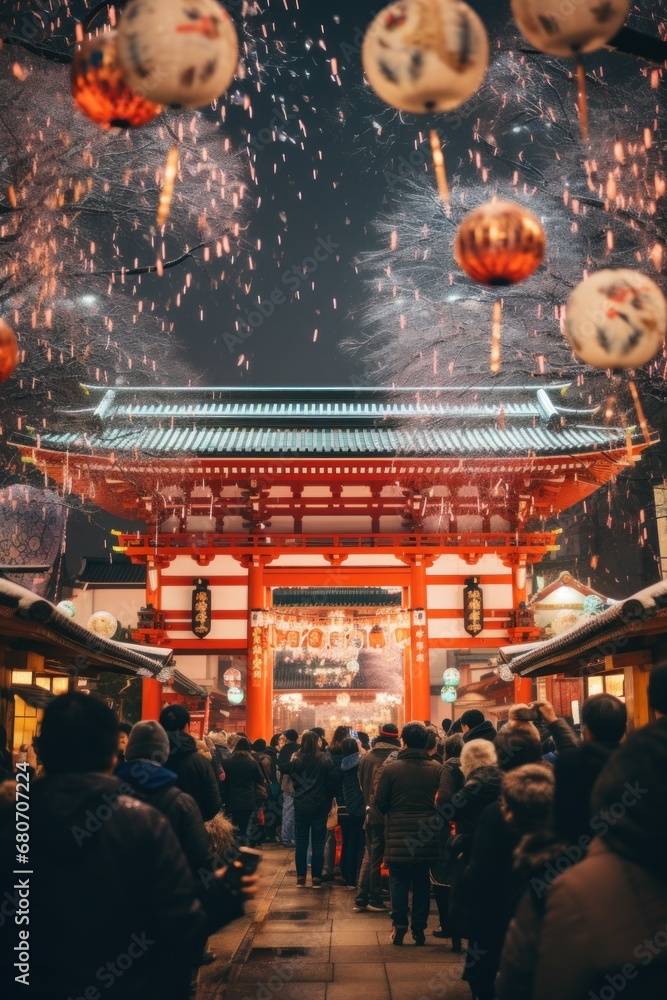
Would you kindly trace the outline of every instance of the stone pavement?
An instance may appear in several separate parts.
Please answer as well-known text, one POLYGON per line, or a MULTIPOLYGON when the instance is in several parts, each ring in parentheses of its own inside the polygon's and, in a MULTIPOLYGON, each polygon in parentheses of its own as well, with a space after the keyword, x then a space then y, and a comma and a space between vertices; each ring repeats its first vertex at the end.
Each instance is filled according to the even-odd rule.
POLYGON ((449 943, 435 940, 430 933, 439 923, 433 906, 425 946, 416 948, 409 933, 402 948, 391 945, 389 914, 353 913, 354 891, 326 884, 321 890, 297 888, 292 852, 273 844, 265 847, 261 870, 261 887, 257 898, 249 907, 247 916, 211 938, 209 943, 219 960, 200 970, 197 1000, 353 1000, 470 1000, 470 988, 460 980, 462 957, 451 953, 449 943))

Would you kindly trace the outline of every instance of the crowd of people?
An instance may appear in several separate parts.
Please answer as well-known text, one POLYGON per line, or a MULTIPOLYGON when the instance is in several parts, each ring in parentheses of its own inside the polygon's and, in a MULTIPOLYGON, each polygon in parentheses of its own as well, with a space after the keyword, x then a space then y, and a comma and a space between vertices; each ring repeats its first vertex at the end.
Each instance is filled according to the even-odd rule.
MULTIPOLYGON (((196 741, 185 706, 165 706, 158 721, 121 724, 103 701, 79 692, 58 697, 46 708, 32 768, 30 864, 36 874, 31 903, 32 997, 55 1000, 102 995, 132 1000, 149 995, 174 1000, 191 997, 197 968, 214 957, 207 947, 207 936, 242 914, 244 902, 257 891, 257 875, 238 875, 239 849, 278 842, 295 850, 297 887, 321 890, 324 884, 351 891, 350 910, 389 914, 388 940, 401 947, 409 934, 416 947, 426 944, 432 899, 440 921, 429 933, 464 955, 464 976, 474 1000, 614 1000, 663 1000, 667 993, 667 665, 652 672, 647 693, 656 721, 628 735, 625 703, 608 694, 593 695, 581 708, 581 736, 545 702, 513 707, 500 730, 478 710, 465 711, 458 722, 383 724, 373 738, 340 725, 327 742, 325 730, 286 730, 265 741, 217 730, 196 741)), ((12 866, 15 779, 11 757, 3 746, 0 779, 3 860, 12 866)), ((10 923, 14 887, 11 877, 3 888, 2 927, 10 923)), ((13 980, 11 953, 4 952, 2 971, 13 980)))

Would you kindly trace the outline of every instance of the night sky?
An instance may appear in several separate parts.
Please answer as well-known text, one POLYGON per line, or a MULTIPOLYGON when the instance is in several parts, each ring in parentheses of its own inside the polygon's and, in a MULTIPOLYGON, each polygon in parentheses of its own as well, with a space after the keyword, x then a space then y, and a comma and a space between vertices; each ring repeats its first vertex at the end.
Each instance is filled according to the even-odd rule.
MULTIPOLYGON (((456 128, 456 115, 413 118, 386 107, 364 83, 359 48, 366 28, 383 3, 368 4, 350 0, 268 0, 241 22, 239 0, 226 4, 246 35, 242 61, 249 67, 245 79, 237 79, 224 99, 227 116, 220 134, 229 137, 246 171, 251 163, 258 183, 251 182, 241 217, 244 247, 250 248, 254 270, 248 271, 246 255, 218 289, 212 289, 212 274, 202 260, 142 280, 142 295, 156 301, 156 313, 182 289, 186 269, 192 273, 192 285, 179 308, 168 312, 189 361, 208 385, 355 385, 372 379, 361 353, 353 357, 340 349, 342 342, 356 337, 372 294, 363 260, 379 248, 374 222, 401 202, 401 186, 396 177, 433 176, 426 156, 416 169, 407 163, 418 135, 434 125, 448 134, 447 162, 450 173, 460 172, 470 141, 470 128, 456 128), (235 324, 246 319, 259 300, 267 301, 276 288, 287 293, 287 300, 246 340, 237 339, 235 324), (325 258, 314 274, 305 277, 299 269, 318 247, 325 258), (273 129, 276 136, 267 140, 266 128, 273 129)), ((73 36, 74 21, 51 0, 36 4, 16 3, 0 6, 0 27, 31 37, 52 51, 65 51, 73 36), (62 14, 62 29, 51 32, 48 14, 35 33, 35 11, 57 9, 62 14)), ((70 531, 71 566, 85 553, 96 554, 108 543, 106 532, 77 515, 70 531)), ((471 0, 488 27, 492 49, 511 24, 508 0, 471 0)), ((80 19, 94 3, 70 0, 71 13, 80 19)), ((96 523, 122 528, 118 520, 101 516, 96 523)), ((220 122, 220 108, 202 112, 220 122)), ((585 575, 588 553, 584 545, 581 576, 585 575)), ((463 165, 460 182, 473 181, 463 165)), ((630 575, 644 575, 640 560, 630 575)), ((594 537, 597 527, 591 523, 586 534, 594 537)))

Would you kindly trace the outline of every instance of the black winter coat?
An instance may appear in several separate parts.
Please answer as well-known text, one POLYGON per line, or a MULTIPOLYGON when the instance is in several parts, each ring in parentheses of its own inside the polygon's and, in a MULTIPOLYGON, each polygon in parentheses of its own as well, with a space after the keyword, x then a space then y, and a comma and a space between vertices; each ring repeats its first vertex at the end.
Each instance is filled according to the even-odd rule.
POLYGON ((216 775, 211 761, 198 752, 195 740, 192 736, 181 731, 169 732, 170 754, 166 766, 177 774, 177 786, 192 796, 199 807, 204 821, 212 819, 221 808, 221 802, 216 775))
POLYGON ((470 730, 462 736, 465 744, 476 739, 483 739, 494 743, 497 733, 495 728, 490 720, 485 720, 484 722, 470 730))
POLYGON ((167 819, 147 804, 120 794, 118 779, 95 773, 50 776, 35 781, 31 790, 31 866, 40 875, 31 881, 30 942, 32 955, 30 985, 26 992, 32 1000, 61 1000, 83 996, 93 987, 110 1000, 145 1000, 149 997, 177 1000, 188 998, 191 974, 209 932, 241 914, 242 908, 226 895, 226 905, 217 913, 203 911, 186 858, 167 819), (108 968, 121 956, 131 956, 130 965, 124 957, 121 977, 108 968))
POLYGON ((358 820, 365 818, 366 811, 365 802, 359 780, 359 774, 360 752, 343 758, 341 769, 343 785, 344 802, 348 816, 358 820))
POLYGON ((419 861, 432 861, 437 859, 439 854, 438 835, 441 822, 435 810, 435 801, 442 767, 430 758, 426 750, 404 749, 399 751, 396 760, 382 767, 374 804, 379 812, 386 817, 385 830, 385 855, 389 864, 409 864, 419 861))
POLYGON ((191 796, 175 785, 176 775, 168 769, 144 760, 132 760, 123 764, 115 773, 124 789, 126 784, 133 790, 127 794, 133 794, 156 809, 167 817, 187 858, 194 876, 198 879, 200 870, 210 870, 212 858, 211 842, 198 806, 191 796))
POLYGON ((313 757, 305 757, 300 754, 292 761, 283 766, 283 772, 291 777, 294 788, 294 798, 295 816, 320 816, 328 814, 331 807, 334 791, 334 778, 332 766, 328 755, 320 753, 313 757))
POLYGON ((365 804, 368 808, 367 819, 368 825, 384 825, 384 817, 374 809, 373 804, 379 778, 379 771, 389 755, 400 748, 398 740, 392 742, 384 741, 378 741, 373 749, 361 758, 359 765, 359 780, 364 798, 365 804))
POLYGON ((266 797, 261 794, 261 790, 266 788, 266 776, 255 758, 247 751, 239 751, 233 753, 225 763, 225 808, 228 813, 251 811, 266 797))
POLYGON ((301 745, 297 742, 292 742, 290 743, 286 743, 280 751, 278 755, 278 769, 285 774, 283 765, 289 763, 293 755, 299 751, 301 745))

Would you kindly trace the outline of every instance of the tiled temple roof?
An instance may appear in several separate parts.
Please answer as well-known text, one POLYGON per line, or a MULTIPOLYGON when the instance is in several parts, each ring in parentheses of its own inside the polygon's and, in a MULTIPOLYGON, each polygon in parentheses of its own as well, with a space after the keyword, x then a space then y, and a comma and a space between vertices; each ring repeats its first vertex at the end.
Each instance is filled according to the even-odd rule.
POLYGON ((607 426, 595 420, 598 410, 564 406, 567 383, 535 385, 405 389, 371 388, 303 388, 267 389, 86 387, 93 405, 80 413, 94 429, 87 433, 75 428, 40 435, 38 447, 49 451, 136 453, 162 455, 186 454, 220 458, 252 455, 463 456, 536 454, 555 455, 607 450, 625 446, 626 430, 607 426))

